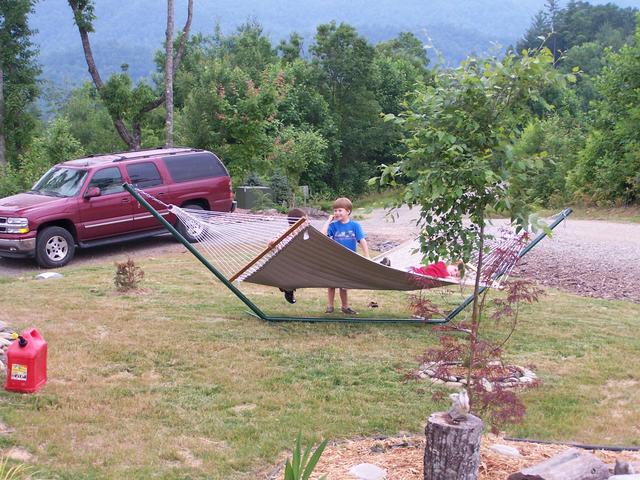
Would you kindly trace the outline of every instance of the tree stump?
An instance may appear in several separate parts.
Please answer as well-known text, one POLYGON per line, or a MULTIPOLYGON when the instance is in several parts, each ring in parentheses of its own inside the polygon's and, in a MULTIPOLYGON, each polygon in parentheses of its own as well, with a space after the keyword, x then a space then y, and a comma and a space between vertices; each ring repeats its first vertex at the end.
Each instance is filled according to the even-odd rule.
POLYGON ((509 476, 507 480, 603 480, 609 478, 609 473, 608 468, 603 462, 593 455, 587 452, 578 451, 577 449, 568 449, 568 450, 532 467, 526 468, 509 476))
POLYGON ((425 431, 426 437, 426 442, 424 460, 424 480, 477 480, 480 455, 480 443, 483 427, 483 423, 479 418, 469 414, 464 419, 457 423, 453 422, 447 412, 436 412, 429 417, 425 431))

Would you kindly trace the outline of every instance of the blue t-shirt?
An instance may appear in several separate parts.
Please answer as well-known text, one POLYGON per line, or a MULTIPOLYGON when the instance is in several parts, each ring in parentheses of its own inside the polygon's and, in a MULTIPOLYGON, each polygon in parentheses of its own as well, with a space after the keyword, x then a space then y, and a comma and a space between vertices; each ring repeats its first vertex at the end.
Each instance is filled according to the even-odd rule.
POLYGON ((331 238, 345 247, 353 251, 356 251, 357 243, 366 237, 359 223, 352 220, 350 220, 346 223, 342 223, 339 221, 334 221, 329 225, 327 235, 331 238))

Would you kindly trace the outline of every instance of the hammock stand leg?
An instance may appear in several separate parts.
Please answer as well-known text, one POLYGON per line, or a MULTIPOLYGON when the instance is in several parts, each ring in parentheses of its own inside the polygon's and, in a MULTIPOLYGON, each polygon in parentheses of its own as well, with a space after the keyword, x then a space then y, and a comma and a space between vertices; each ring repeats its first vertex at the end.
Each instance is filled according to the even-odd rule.
MULTIPOLYGON (((367 323, 380 324, 407 324, 422 325, 445 324, 449 322, 470 304, 473 300, 473 295, 467 298, 454 310, 444 318, 436 319, 418 319, 414 318, 404 319, 374 318, 366 318, 314 317, 268 316, 236 287, 220 272, 162 216, 144 199, 139 195, 131 185, 125 183, 123 187, 144 207, 179 241, 212 273, 244 303, 250 309, 249 314, 265 321, 278 323, 283 322, 326 323, 340 323, 363 324, 367 323)), ((545 237, 547 233, 543 232, 535 239, 519 254, 519 258, 523 256, 545 237)), ((564 210, 549 228, 553 229, 573 211, 569 208, 564 210)), ((488 287, 481 287, 481 293, 488 287)), ((496 278, 504 273, 499 271, 496 278)))
POLYGON ((246 304, 255 315, 264 320, 268 319, 264 312, 252 302, 219 271, 209 262, 205 259, 199 251, 189 242, 163 217, 144 199, 139 195, 131 185, 126 183, 122 186, 143 206, 179 241, 212 273, 228 288, 244 303, 246 304))

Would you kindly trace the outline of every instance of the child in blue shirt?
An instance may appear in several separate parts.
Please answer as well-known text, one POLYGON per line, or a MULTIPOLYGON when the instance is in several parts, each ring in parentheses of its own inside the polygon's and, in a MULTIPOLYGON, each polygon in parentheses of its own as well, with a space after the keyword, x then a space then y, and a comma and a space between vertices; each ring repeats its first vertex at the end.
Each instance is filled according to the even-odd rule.
MULTIPOLYGON (((322 232, 345 247, 355 252, 359 243, 362 248, 363 252, 366 257, 370 257, 367 243, 362 229, 359 223, 350 219, 350 215, 352 211, 352 202, 347 198, 337 198, 333 205, 333 213, 322 228, 322 232)), ((341 309, 344 314, 356 315, 358 313, 349 306, 347 289, 340 288, 341 309)), ((325 313, 333 313, 334 309, 335 292, 336 288, 328 288, 328 301, 325 313)))

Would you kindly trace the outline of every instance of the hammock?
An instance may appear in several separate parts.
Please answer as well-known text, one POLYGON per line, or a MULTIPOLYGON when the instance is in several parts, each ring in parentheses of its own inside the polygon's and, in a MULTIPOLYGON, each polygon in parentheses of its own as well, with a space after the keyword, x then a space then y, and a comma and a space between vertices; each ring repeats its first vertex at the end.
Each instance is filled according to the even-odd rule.
MULTIPOLYGON (((352 289, 408 291, 461 284, 461 279, 452 277, 443 278, 428 276, 384 265, 366 258, 332 240, 315 228, 305 219, 266 215, 214 212, 181 208, 170 204, 168 210, 175 215, 197 241, 197 248, 231 281, 254 283, 289 290, 301 288, 326 288, 331 287, 352 289)), ((509 238, 493 248, 483 259, 482 285, 498 286, 498 280, 513 268, 522 245, 517 239, 509 238), (501 271, 499 278, 492 278, 491 273, 501 271)))
MULTIPOLYGON (((124 188, 161 223, 222 282, 260 318, 270 321, 284 321, 378 323, 388 322, 407 323, 447 323, 470 303, 473 296, 469 297, 444 319, 405 319, 286 317, 267 316, 231 282, 248 282, 290 290, 301 288, 340 288, 378 290, 413 290, 463 284, 460 279, 430 277, 387 266, 363 257, 330 239, 312 226, 307 219, 272 215, 218 212, 182 208, 167 204, 125 183, 124 188), (180 233, 142 197, 161 205, 177 217, 182 227, 180 233), (197 242, 197 250, 187 239, 197 242)), ((498 285, 499 281, 507 276, 517 261, 547 235, 543 232, 527 245, 525 237, 510 238, 496 245, 484 256, 481 274, 481 291, 498 285)), ((550 226, 551 230, 572 212, 566 208, 550 226)))

